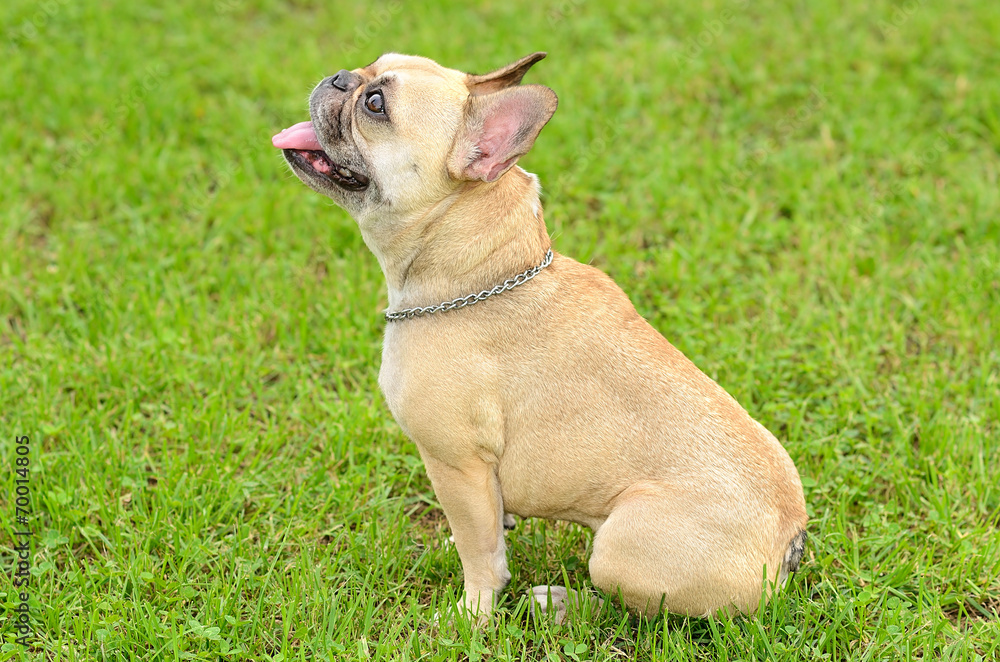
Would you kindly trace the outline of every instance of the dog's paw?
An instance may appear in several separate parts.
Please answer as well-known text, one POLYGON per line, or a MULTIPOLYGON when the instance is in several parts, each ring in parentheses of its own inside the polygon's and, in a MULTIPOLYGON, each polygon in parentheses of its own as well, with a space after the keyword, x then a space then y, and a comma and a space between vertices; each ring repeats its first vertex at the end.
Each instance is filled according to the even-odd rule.
POLYGON ((503 517, 503 527, 506 531, 513 530, 517 524, 517 520, 515 516, 509 513, 505 513, 503 517))
POLYGON ((551 618, 557 624, 563 624, 566 620, 568 615, 578 611, 584 606, 585 602, 589 602, 593 611, 597 611, 603 604, 603 600, 595 596, 586 595, 580 592, 559 586, 539 585, 529 590, 528 594, 530 599, 529 606, 530 613, 534 617, 544 615, 551 618))
POLYGON ((434 614, 430 623, 433 633, 445 632, 455 633, 469 627, 475 630, 484 628, 491 624, 491 615, 494 607, 495 597, 493 591, 485 591, 471 596, 466 592, 458 602, 445 602, 434 614))

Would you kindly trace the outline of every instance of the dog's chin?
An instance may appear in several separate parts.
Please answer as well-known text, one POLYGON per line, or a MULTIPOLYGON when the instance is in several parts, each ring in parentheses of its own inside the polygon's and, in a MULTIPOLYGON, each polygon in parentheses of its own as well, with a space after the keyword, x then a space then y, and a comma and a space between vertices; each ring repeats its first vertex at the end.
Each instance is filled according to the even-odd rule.
POLYGON ((334 162, 325 151, 319 150, 291 149, 284 149, 283 154, 286 160, 297 174, 304 182, 325 193, 325 189, 341 190, 350 193, 355 193, 364 191, 369 187, 370 181, 369 177, 361 173, 334 162))

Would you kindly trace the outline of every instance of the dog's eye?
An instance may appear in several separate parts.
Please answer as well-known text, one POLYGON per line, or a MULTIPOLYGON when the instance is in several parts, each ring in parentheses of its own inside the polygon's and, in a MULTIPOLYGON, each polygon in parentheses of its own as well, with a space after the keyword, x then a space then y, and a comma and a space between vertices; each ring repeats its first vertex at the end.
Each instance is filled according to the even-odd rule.
POLYGON ((365 103, 366 108, 370 111, 377 114, 384 114, 384 100, 381 92, 373 92, 367 96, 365 103))

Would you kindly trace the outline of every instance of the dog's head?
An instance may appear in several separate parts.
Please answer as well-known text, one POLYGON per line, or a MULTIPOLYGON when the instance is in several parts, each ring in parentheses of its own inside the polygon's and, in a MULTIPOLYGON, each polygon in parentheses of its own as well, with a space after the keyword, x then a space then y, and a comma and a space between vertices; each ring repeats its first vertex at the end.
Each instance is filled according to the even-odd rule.
POLYGON ((500 178, 526 152, 557 107, 556 94, 544 86, 518 84, 531 66, 546 55, 537 52, 487 75, 472 75, 442 67, 430 59, 389 53, 362 69, 342 70, 318 83, 309 100, 311 121, 294 125, 272 138, 297 176, 311 188, 330 197, 362 224, 374 214, 398 217, 416 213, 442 199, 465 182, 476 180, 491 182, 500 178))

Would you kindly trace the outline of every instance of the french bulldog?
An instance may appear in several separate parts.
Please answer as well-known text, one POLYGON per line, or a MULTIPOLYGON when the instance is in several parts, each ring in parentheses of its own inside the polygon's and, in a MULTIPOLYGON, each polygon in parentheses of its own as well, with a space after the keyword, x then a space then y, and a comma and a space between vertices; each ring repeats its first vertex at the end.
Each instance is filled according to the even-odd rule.
MULTIPOLYGON (((652 615, 662 610, 695 616, 752 611, 795 571, 803 554, 807 516, 801 481, 791 458, 776 438, 640 316, 622 290, 603 272, 553 251, 543 218, 538 177, 517 166, 557 108, 557 96, 547 86, 520 84, 529 68, 547 55, 539 51, 486 75, 466 74, 421 57, 387 53, 363 68, 341 71, 320 81, 309 97, 310 121, 296 124, 272 138, 294 173, 308 186, 350 212, 385 275, 389 300, 379 383, 394 418, 415 443, 450 526, 465 576, 461 610, 484 624, 509 578, 503 525, 510 514, 566 520, 588 526, 594 531, 589 569, 593 585, 634 612, 652 615)), ((531 588, 532 607, 561 619, 576 595, 560 586, 531 588)))

